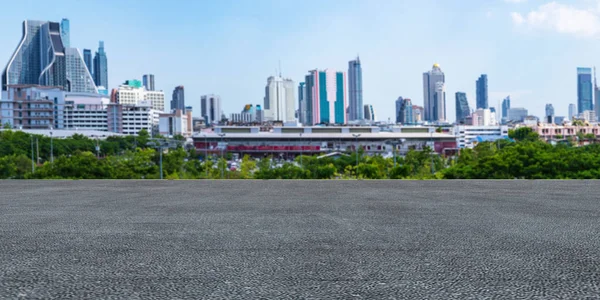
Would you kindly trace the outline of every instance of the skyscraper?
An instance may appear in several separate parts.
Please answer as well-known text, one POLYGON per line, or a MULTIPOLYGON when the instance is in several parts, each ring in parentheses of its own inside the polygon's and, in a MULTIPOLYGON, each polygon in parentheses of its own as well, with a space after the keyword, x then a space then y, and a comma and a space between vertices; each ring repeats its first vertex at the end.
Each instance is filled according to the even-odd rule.
POLYGON ((149 91, 154 91, 155 89, 155 84, 154 75, 152 74, 146 74, 142 76, 143 86, 149 91))
POLYGON ((95 53, 93 70, 94 68, 94 79, 96 86, 101 86, 108 89, 108 78, 107 57, 104 48, 104 42, 100 40, 98 51, 95 53))
POLYGON ((363 107, 364 113, 364 119, 370 121, 375 121, 376 119, 376 118, 373 106, 369 104, 365 104, 363 107))
POLYGON ((23 36, 18 46, 9 61, 2 75, 2 90, 7 90, 7 85, 20 84, 32 84, 48 86, 57 86, 67 90, 68 86, 66 75, 66 65, 65 50, 60 37, 60 27, 59 23, 39 21, 33 21, 27 20, 23 22, 23 36))
POLYGON ((360 60, 358 56, 357 56, 356 60, 349 61, 348 78, 349 100, 349 121, 359 120, 363 119, 363 113, 361 109, 363 106, 362 74, 362 69, 360 60))
POLYGON ((63 42, 63 44, 65 48, 69 48, 70 46, 70 23, 69 19, 64 18, 61 20, 60 27, 60 35, 63 42))
POLYGON ((488 99, 488 79, 486 74, 482 74, 476 82, 476 108, 478 109, 482 108, 485 109, 489 108, 488 99))
POLYGON ((184 86, 178 86, 174 89, 170 107, 171 105, 171 111, 178 110, 185 112, 185 103, 184 90, 184 86))
POLYGON ((301 82, 299 85, 298 90, 298 119, 301 124, 305 124, 307 122, 306 119, 306 89, 305 82, 301 82))
POLYGON ((464 123, 465 118, 469 116, 471 113, 469 105, 467 99, 466 93, 462 92, 456 92, 455 94, 456 108, 456 123, 459 124, 464 123))
POLYGON ((554 108, 552 104, 546 104, 545 109, 545 116, 547 117, 556 115, 555 114, 554 108))
POLYGON ((595 100, 594 104, 595 112, 596 117, 599 118, 600 121, 600 87, 598 87, 597 82, 596 68, 594 66, 594 94, 595 100))
POLYGON ((66 75, 68 83, 68 91, 74 92, 91 93, 99 93, 94 83, 92 76, 86 66, 84 60, 81 55, 77 48, 65 48, 66 60, 66 75))
POLYGON ((413 107, 411 99, 399 97, 396 101, 396 123, 406 125, 410 125, 414 123, 413 114, 413 107))
POLYGON ((446 120, 446 111, 445 88, 445 76, 440 67, 439 64, 434 64, 432 70, 424 73, 423 75, 424 95, 424 121, 434 122, 446 120))
POLYGON ((502 105, 502 121, 504 124, 507 120, 508 122, 509 115, 509 111, 511 107, 510 96, 508 96, 503 100, 502 105))
POLYGON ((577 68, 577 95, 578 101, 577 106, 579 115, 585 111, 593 110, 593 96, 592 73, 592 68, 577 68))
POLYGON ((573 118, 577 116, 576 104, 569 104, 568 111, 569 113, 568 118, 569 120, 573 120, 573 118))
POLYGON ((346 107, 347 109, 346 95, 345 72, 338 72, 334 70, 327 69, 323 71, 315 70, 309 71, 309 74, 305 76, 306 92, 306 100, 307 124, 313 125, 322 123, 331 124, 346 124, 346 107))
POLYGON ((285 79, 279 76, 272 76, 267 79, 267 84, 265 88, 264 106, 263 106, 266 121, 276 121, 291 122, 295 120, 295 107, 296 103, 295 86, 294 82, 290 79, 285 79))
MULTIPOLYGON (((219 95, 205 95, 201 96, 201 115, 205 120, 207 124, 211 124, 220 122, 222 113, 221 106, 221 100, 219 95)), ((257 106, 257 112, 259 110, 257 106)))
POLYGON ((93 64, 92 53, 90 49, 84 49, 83 52, 83 59, 88 70, 91 75, 92 73, 92 78, 93 76, 93 64))

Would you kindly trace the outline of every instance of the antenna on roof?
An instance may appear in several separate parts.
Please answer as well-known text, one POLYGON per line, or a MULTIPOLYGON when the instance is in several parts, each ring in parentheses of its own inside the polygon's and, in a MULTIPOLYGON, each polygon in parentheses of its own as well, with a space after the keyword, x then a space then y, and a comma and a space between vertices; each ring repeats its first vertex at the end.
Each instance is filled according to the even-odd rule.
POLYGON ((281 60, 279 60, 279 77, 282 77, 281 64, 281 60))

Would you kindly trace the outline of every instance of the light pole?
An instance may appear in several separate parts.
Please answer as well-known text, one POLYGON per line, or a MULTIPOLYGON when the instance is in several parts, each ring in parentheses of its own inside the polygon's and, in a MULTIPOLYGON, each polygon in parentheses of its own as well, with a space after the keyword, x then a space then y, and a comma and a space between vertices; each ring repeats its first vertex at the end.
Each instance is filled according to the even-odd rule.
POLYGON ((302 137, 303 133, 298 134, 300 135, 300 142, 301 146, 300 147, 301 153, 300 158, 301 168, 303 168, 303 156, 302 158, 303 154, 303 144, 302 137))
MULTIPOLYGON (((220 133, 218 134, 221 138, 221 158, 223 161, 223 150, 224 152, 223 138, 225 135, 225 133, 220 133)), ((223 179, 224 175, 224 166, 222 166, 221 169, 221 179, 223 179)))
POLYGON ((203 136, 205 140, 204 151, 205 155, 204 160, 204 164, 206 172, 206 176, 208 179, 208 171, 207 164, 208 158, 207 151, 208 147, 207 136, 206 134, 203 134, 203 136))
POLYGON ((33 139, 33 135, 31 134, 30 133, 31 149, 31 161, 32 173, 36 172, 35 171, 34 156, 34 154, 33 139))
POLYGON ((53 135, 52 128, 50 132, 51 142, 51 163, 55 162, 54 161, 53 150, 53 135))
POLYGON ((163 177, 163 145, 161 141, 159 148, 160 164, 160 178, 162 181, 163 177))
POLYGON ((357 174, 358 176, 358 166, 359 162, 358 151, 358 138, 362 135, 360 134, 353 134, 351 135, 355 138, 355 142, 356 146, 355 145, 356 160, 357 174))

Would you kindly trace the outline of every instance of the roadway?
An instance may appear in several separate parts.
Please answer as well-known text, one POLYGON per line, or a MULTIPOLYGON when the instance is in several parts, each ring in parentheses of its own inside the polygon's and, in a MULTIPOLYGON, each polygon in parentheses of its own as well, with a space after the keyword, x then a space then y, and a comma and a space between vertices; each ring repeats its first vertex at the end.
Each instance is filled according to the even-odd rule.
POLYGON ((0 298, 155 299, 393 299, 566 299, 600 299, 600 185, 594 181, 0 181, 0 298))

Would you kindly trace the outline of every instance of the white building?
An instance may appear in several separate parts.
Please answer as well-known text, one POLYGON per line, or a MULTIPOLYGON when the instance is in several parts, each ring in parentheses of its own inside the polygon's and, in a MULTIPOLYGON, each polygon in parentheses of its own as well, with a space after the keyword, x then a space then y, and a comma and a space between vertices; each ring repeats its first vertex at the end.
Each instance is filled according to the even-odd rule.
POLYGON ((581 113, 579 117, 582 119, 583 119, 588 122, 596 122, 597 120, 595 111, 591 110, 586 110, 581 113))
POLYGON ((2 126, 8 124, 11 128, 34 129, 51 129, 49 128, 63 129, 64 92, 61 88, 55 87, 32 85, 9 85, 7 91, 3 91, 0 98, 0 122, 2 126))
POLYGON ((160 112, 164 112, 164 91, 147 91, 143 86, 137 85, 137 81, 132 81, 135 83, 128 84, 124 84, 115 89, 115 101, 120 104, 127 105, 136 105, 144 101, 151 101, 152 109, 160 112))
POLYGON ((463 125, 459 126, 455 126, 453 129, 454 134, 456 135, 458 148, 472 148, 476 145, 478 136, 484 139, 504 138, 508 137, 508 126, 474 126, 463 125))
POLYGON ((78 93, 65 93, 64 126, 65 129, 89 130, 104 131, 108 131, 107 105, 111 101, 108 97, 96 94, 78 93))
POLYGON ((217 95, 211 94, 209 95, 205 95, 201 96, 201 117, 205 119, 206 123, 209 124, 218 123, 221 119, 222 115, 221 104, 221 98, 217 95))
POLYGON ((168 114, 159 114, 159 133, 164 136, 172 137, 176 135, 181 135, 185 137, 191 137, 193 133, 191 111, 187 111, 183 114, 182 110, 176 110, 172 113, 168 114))
POLYGON ((114 103, 110 103, 107 108, 108 127, 108 131, 130 135, 137 135, 142 129, 146 129, 151 135, 159 123, 159 111, 153 110, 150 101, 142 101, 136 105, 126 105, 114 103))
POLYGON ((495 117, 495 113, 491 112, 491 110, 489 109, 481 109, 481 108, 472 113, 472 125, 477 126, 494 126, 498 125, 498 124, 495 117))
POLYGON ((268 80, 265 90, 264 106, 263 107, 266 121, 274 121, 291 122, 296 120, 295 115, 295 106, 296 102, 295 85, 291 79, 285 79, 279 76, 270 76, 268 80))

